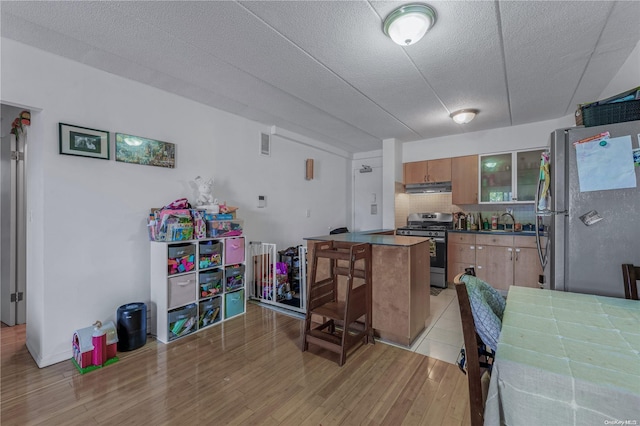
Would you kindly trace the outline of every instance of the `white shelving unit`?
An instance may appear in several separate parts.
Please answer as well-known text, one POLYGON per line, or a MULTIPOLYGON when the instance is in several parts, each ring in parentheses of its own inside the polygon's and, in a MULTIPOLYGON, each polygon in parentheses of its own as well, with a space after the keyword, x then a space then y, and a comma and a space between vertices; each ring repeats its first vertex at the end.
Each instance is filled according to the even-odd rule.
POLYGON ((246 311, 245 285, 246 281, 245 240, 244 236, 233 236, 183 241, 161 242, 150 242, 150 265, 151 331, 161 343, 167 343, 242 314, 246 311))

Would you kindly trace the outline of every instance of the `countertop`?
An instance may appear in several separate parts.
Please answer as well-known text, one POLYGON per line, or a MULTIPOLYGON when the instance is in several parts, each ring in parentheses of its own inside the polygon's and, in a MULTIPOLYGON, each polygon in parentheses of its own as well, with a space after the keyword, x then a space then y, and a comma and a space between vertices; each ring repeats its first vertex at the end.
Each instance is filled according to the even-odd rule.
POLYGON ((374 245, 401 246, 409 247, 417 244, 424 243, 427 238, 423 237, 389 235, 376 235, 376 233, 388 231, 394 231, 392 230, 374 230, 370 231, 356 232, 328 235, 311 237, 305 237, 304 240, 333 241, 360 243, 370 243, 374 245))
MULTIPOLYGON (((506 231, 498 230, 500 231, 483 230, 479 230, 475 231, 471 230, 450 230, 446 232, 453 233, 464 233, 477 234, 494 235, 498 236, 502 235, 511 236, 531 236, 535 237, 536 234, 535 231, 506 231)), ((540 235, 545 235, 542 231, 540 235)))

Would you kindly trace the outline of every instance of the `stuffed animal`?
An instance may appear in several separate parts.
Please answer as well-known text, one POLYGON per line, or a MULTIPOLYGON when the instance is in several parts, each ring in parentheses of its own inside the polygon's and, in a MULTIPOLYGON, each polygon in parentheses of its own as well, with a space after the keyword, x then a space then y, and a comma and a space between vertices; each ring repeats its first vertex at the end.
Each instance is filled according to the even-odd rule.
POLYGON ((205 206, 209 205, 216 204, 213 195, 213 178, 206 180, 202 179, 199 175, 194 180, 197 186, 198 193, 198 197, 196 202, 196 206, 205 206))

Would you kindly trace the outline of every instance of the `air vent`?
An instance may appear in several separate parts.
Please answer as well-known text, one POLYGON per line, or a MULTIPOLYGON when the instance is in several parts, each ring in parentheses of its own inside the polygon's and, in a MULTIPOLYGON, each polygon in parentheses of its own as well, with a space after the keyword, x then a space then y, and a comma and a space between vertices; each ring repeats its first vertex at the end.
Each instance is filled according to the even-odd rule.
POLYGON ((270 135, 263 133, 261 133, 261 139, 260 150, 261 154, 266 156, 270 156, 270 135))

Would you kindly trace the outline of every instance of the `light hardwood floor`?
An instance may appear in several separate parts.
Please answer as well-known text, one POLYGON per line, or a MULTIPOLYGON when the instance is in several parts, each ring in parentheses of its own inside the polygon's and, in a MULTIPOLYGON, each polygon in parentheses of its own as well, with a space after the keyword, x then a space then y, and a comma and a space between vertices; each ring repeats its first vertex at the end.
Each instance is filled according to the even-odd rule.
POLYGON ((405 425, 469 425, 467 378, 454 365, 382 343, 356 348, 350 353, 343 368, 336 364, 337 355, 311 346, 310 352, 300 352, 300 337, 304 321, 249 303, 246 314, 167 345, 148 339, 145 346, 135 351, 118 353, 119 362, 81 376, 69 360, 39 370, 25 348, 25 326, 1 328, 1 425, 158 425, 162 424, 219 425, 351 425, 368 424, 405 425))

